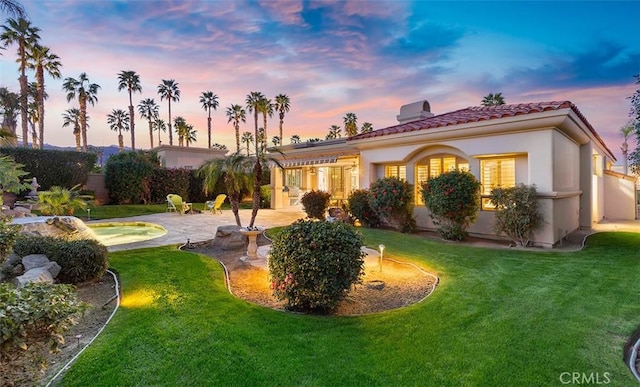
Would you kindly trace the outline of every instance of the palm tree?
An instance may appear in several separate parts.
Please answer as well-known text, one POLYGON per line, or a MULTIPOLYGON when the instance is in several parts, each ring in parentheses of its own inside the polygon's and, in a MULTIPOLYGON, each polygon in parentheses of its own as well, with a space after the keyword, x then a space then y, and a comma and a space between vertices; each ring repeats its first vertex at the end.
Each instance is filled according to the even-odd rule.
POLYGON ((227 118, 228 116, 228 122, 233 122, 235 130, 236 144, 237 147, 236 152, 240 152, 240 135, 239 128, 240 122, 246 122, 246 112, 241 105, 233 104, 227 108, 226 113, 227 118))
POLYGON ((0 132, 1 142, 7 142, 9 146, 17 146, 16 125, 17 127, 17 115, 20 108, 20 98, 18 94, 10 91, 5 87, 0 87, 0 107, 2 110, 3 119, 1 125, 0 132))
POLYGON ((176 102, 179 101, 180 95, 180 91, 176 82, 172 79, 173 80, 162 80, 162 83, 158 87, 157 91, 161 98, 161 100, 168 99, 168 118, 169 144, 173 146, 173 140, 171 122, 171 103, 172 101, 176 102))
POLYGON ((73 133, 75 137, 76 143, 76 151, 80 152, 82 148, 81 147, 81 140, 80 117, 80 110, 76 108, 71 108, 66 110, 63 114, 63 122, 62 127, 73 126, 73 133))
POLYGON ((247 156, 251 155, 250 154, 250 144, 254 141, 254 137, 252 133, 248 131, 247 131, 242 134, 242 143, 244 143, 246 144, 246 148, 247 156))
POLYGON ((289 112, 290 108, 290 98, 285 94, 280 94, 275 97, 275 108, 279 113, 279 138, 282 143, 283 137, 283 124, 285 113, 289 112))
POLYGON ((364 122, 361 127, 361 133, 368 133, 373 131, 373 128, 372 123, 368 122, 364 122))
POLYGON ((45 93, 45 87, 44 78, 45 72, 54 79, 59 79, 61 76, 60 69, 62 65, 60 61, 60 57, 50 52, 48 47, 41 46, 36 44, 28 51, 28 67, 35 70, 36 74, 37 90, 37 105, 39 121, 38 120, 39 128, 40 149, 44 148, 44 117, 45 115, 44 102, 46 98, 45 93))
POLYGON ((267 132, 267 116, 272 117, 274 113, 274 105, 271 100, 265 97, 260 100, 260 102, 258 106, 259 110, 263 115, 263 134, 261 138, 262 146, 264 148, 266 148, 268 135, 267 132))
POLYGON ((87 114, 87 102, 93 106, 94 106, 97 101, 97 93, 100 88, 99 84, 90 83, 86 73, 82 72, 80 75, 78 80, 69 77, 64 79, 63 86, 63 90, 67 92, 67 101, 78 98, 79 103, 81 126, 81 132, 83 143, 83 151, 87 152, 88 148, 87 141, 87 123, 88 119, 87 114))
POLYGON ((184 146, 184 140, 187 135, 188 129, 188 125, 186 121, 182 116, 179 116, 174 119, 174 127, 175 131, 178 136, 178 145, 180 146, 184 146))
MULTIPOLYGON (((262 175, 263 169, 262 162, 263 156, 262 148, 262 141, 260 141, 260 133, 258 129, 258 113, 260 109, 260 106, 265 104, 264 100, 266 99, 262 93, 258 92, 250 92, 245 99, 246 106, 249 112, 254 114, 255 134, 255 162, 253 170, 253 174, 254 182, 252 200, 252 213, 249 227, 253 227, 260 205, 260 192, 262 181, 262 175)), ((267 134, 263 127, 263 134, 267 134)))
POLYGON ((628 174, 628 140, 630 136, 634 133, 634 125, 633 120, 629 120, 624 126, 620 128, 620 132, 623 137, 623 143, 621 149, 623 156, 624 162, 623 166, 624 174, 628 174))
POLYGON ((153 130, 158 132, 158 146, 162 145, 161 144, 160 132, 166 132, 167 130, 167 126, 164 120, 160 119, 161 118, 156 118, 153 123, 153 130))
POLYGON ((18 2, 14 0, 0 0, 0 11, 7 13, 16 17, 23 18, 27 17, 24 7, 18 2))
POLYGON ((134 118, 135 118, 133 102, 132 101, 132 93, 137 92, 141 92, 142 88, 140 82, 140 78, 138 74, 134 71, 129 70, 127 71, 121 71, 118 75, 118 91, 125 89, 128 91, 129 97, 129 113, 130 121, 131 143, 131 147, 134 152, 135 150, 135 125, 134 118))
POLYGON ((211 91, 206 91, 201 94, 200 98, 200 102, 203 108, 208 114, 207 120, 208 134, 208 148, 211 149, 211 136, 212 132, 211 121, 211 109, 217 110, 219 104, 218 100, 218 96, 211 91))
POLYGON ((107 117, 107 121, 110 126, 111 130, 118 132, 118 137, 119 151, 122 152, 124 151, 124 144, 122 132, 124 129, 125 131, 129 130, 129 122, 130 122, 128 113, 121 109, 113 109, 111 113, 107 117))
POLYGON ((504 96, 503 98, 502 93, 489 93, 488 95, 484 96, 481 102, 482 107, 483 106, 493 106, 504 105, 505 103, 504 96))
POLYGON ((278 146, 281 142, 280 137, 278 136, 273 136, 272 139, 272 143, 275 145, 273 146, 278 146))
POLYGON ((141 101, 138 105, 138 110, 140 117, 146 119, 148 122, 149 131, 150 139, 150 148, 154 148, 153 133, 153 124, 155 120, 159 118, 159 107, 152 98, 146 98, 141 101))
POLYGON ((343 120, 345 128, 345 132, 348 137, 351 137, 356 135, 358 131, 357 122, 357 117, 355 113, 349 112, 343 117, 343 120))
POLYGON ((190 124, 188 124, 185 133, 184 139, 186 147, 189 147, 189 145, 197 140, 197 130, 190 124))
POLYGON ((0 40, 5 47, 14 44, 18 44, 18 59, 20 74, 19 80, 20 84, 20 91, 21 123, 23 142, 23 147, 27 147, 28 131, 28 104, 27 100, 28 84, 26 73, 27 61, 27 54, 28 48, 35 45, 40 38, 38 33, 40 29, 31 25, 29 21, 23 18, 13 19, 9 18, 2 27, 4 31, 0 36, 0 40))
POLYGON ((301 143, 301 139, 299 135, 295 134, 291 136, 290 141, 291 144, 297 144, 301 143))
POLYGON ((332 139, 336 139, 341 137, 341 127, 336 125, 333 125, 329 128, 329 132, 326 137, 327 140, 332 139))
POLYGON ((215 189, 218 180, 223 179, 227 193, 236 222, 237 226, 242 227, 239 215, 239 204, 242 198, 240 193, 245 189, 250 187, 251 177, 251 164, 253 160, 237 152, 224 158, 211 159, 202 166, 197 173, 199 177, 204 177, 203 184, 204 192, 207 194, 215 189))
POLYGON ((254 132, 254 136, 256 140, 255 150, 257 155, 259 152, 259 141, 257 141, 259 135, 258 128, 258 116, 260 109, 260 105, 265 98, 261 92, 250 92, 246 97, 245 101, 246 107, 248 112, 254 114, 254 126, 255 124, 254 132))

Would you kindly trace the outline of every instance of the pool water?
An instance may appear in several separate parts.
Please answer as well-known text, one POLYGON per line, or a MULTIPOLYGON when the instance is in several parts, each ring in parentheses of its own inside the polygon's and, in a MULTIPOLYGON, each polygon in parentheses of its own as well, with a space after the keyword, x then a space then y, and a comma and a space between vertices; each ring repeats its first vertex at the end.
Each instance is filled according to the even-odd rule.
POLYGON ((106 222, 102 223, 91 223, 86 225, 93 231, 99 241, 106 246, 111 246, 138 242, 157 238, 167 234, 167 230, 161 226, 153 223, 141 222, 106 222))

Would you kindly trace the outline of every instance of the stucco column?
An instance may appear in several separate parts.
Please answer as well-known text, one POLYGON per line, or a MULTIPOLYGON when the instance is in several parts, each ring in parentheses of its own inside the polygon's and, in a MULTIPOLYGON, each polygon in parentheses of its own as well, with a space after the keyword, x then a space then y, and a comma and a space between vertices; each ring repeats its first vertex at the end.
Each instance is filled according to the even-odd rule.
POLYGON ((271 191, 271 209, 279 209, 283 208, 283 201, 286 196, 288 199, 288 194, 282 192, 283 186, 282 181, 283 177, 283 173, 282 169, 276 166, 271 168, 270 172, 271 176, 271 185, 270 183, 271 191))

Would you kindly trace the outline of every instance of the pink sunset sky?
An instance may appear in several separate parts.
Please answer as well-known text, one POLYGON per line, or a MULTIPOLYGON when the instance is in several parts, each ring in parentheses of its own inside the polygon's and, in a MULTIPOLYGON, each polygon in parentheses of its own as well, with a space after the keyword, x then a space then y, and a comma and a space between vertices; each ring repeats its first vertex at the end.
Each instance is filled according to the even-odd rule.
MULTIPOLYGON (((45 79, 49 98, 46 103, 45 142, 59 146, 75 146, 72 128, 62 128, 62 113, 78 103, 68 102, 62 88, 63 79, 86 72, 91 82, 99 84, 98 103, 87 110, 91 120, 87 139, 92 146, 117 145, 117 133, 109 129, 106 116, 114 109, 128 110, 128 93, 118 90, 117 73, 131 69, 140 75, 143 92, 134 94, 134 105, 144 98, 153 98, 160 106, 160 117, 168 120, 167 101, 161 101, 156 89, 163 79, 175 79, 181 91, 180 101, 172 104, 172 117, 182 116, 197 129, 197 142, 190 146, 207 147, 207 117, 199 102, 201 92, 212 91, 219 96, 220 107, 213 114, 213 141, 235 150, 234 130, 224 114, 230 104, 244 104, 247 93, 258 90, 271 99, 282 92, 291 98, 291 110, 284 118, 284 145, 294 133, 304 139, 325 137, 331 124, 343 127, 342 119, 347 112, 356 113, 359 125, 370 121, 377 130, 394 124, 401 105, 427 98, 435 115, 479 104, 484 94, 501 92, 508 103, 568 100, 575 103, 620 160, 621 128, 628 120, 629 97, 637 87, 633 76, 640 72, 640 29, 637 19, 640 14, 640 2, 420 2, 398 1, 156 1, 24 0, 24 5, 34 26, 40 28, 41 43, 62 59, 62 79, 45 79)), ((7 47, 0 58, 0 85, 19 92, 15 47, 7 47)), ((136 115, 136 148, 149 148, 149 135, 147 123, 136 115)), ((278 132, 277 114, 268 123, 269 138, 278 132)), ((254 130, 250 114, 240 132, 254 130)), ((168 134, 161 133, 163 144, 168 144, 168 134)), ((125 146, 130 146, 130 136, 125 134, 125 146)))

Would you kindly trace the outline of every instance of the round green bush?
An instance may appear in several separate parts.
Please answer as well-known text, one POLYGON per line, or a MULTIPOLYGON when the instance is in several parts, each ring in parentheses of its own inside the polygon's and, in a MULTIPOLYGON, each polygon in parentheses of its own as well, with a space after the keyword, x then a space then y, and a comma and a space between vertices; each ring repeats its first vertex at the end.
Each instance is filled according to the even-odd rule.
POLYGON ((403 180, 393 177, 377 179, 370 187, 370 206, 375 213, 390 226, 401 232, 412 232, 415 228, 415 221, 412 216, 413 210, 413 185, 403 180))
POLYGON ((304 209, 308 217, 314 219, 325 220, 325 214, 329 205, 331 194, 327 192, 323 191, 317 191, 313 190, 304 194, 301 199, 304 209))
POLYGON ((96 240, 86 239, 68 241, 52 237, 20 235, 17 239, 13 247, 14 252, 22 257, 32 254, 43 254, 47 256, 49 260, 54 261, 60 265, 61 270, 57 278, 59 282, 75 284, 99 278, 103 275, 108 266, 108 252, 106 247, 96 240))
POLYGON ((287 301, 287 308, 291 310, 319 313, 327 313, 334 309, 344 297, 352 285, 361 281, 361 277, 364 273, 364 254, 361 249, 363 237, 350 226, 341 222, 321 222, 309 220, 300 220, 284 228, 273 240, 269 261, 271 287, 276 298, 287 301))
POLYGON ((370 201, 370 191, 364 189, 353 190, 348 199, 348 205, 349 211, 352 215, 354 217, 359 220, 362 226, 374 228, 380 226, 380 220, 375 211, 371 208, 370 201))
POLYGON ((430 179, 424 184, 422 193, 425 205, 429 209, 431 217, 439 232, 444 238, 452 240, 462 240, 467 235, 466 230, 469 224, 475 221, 480 207, 480 184, 471 173, 465 171, 453 170, 430 179))

